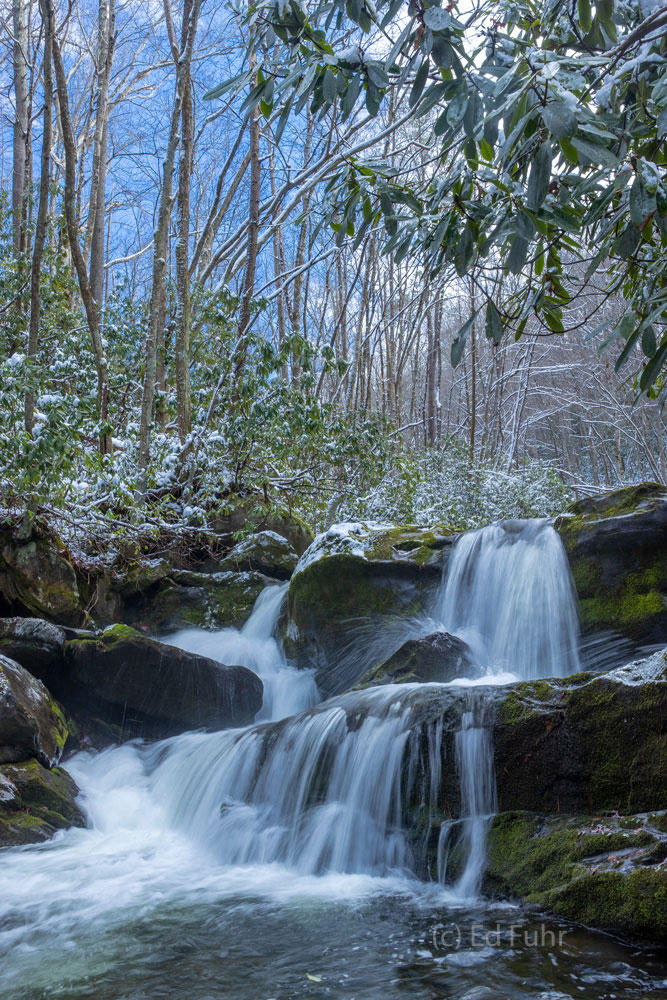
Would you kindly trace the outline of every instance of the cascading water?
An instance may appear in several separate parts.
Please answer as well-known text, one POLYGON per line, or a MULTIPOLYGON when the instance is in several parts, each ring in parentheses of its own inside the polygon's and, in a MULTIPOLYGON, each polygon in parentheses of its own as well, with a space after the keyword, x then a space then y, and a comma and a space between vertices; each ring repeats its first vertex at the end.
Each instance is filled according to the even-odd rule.
POLYGON ((278 619, 288 587, 287 583, 267 586, 260 594, 248 620, 241 629, 228 628, 215 632, 205 632, 199 629, 183 629, 164 641, 223 663, 248 667, 260 677, 264 686, 263 706, 257 721, 282 719, 300 712, 317 703, 319 697, 312 671, 296 670, 288 665, 281 646, 275 635, 278 619))
POLYGON ((462 536, 455 547, 433 612, 443 627, 464 637, 487 676, 475 683, 389 685, 343 695, 311 708, 318 698, 312 674, 289 667, 274 634, 286 586, 267 587, 243 629, 206 633, 187 629, 169 641, 224 662, 246 665, 260 674, 266 689, 261 721, 244 730, 185 734, 156 744, 132 743, 97 754, 80 754, 67 765, 83 791, 90 828, 70 831, 49 843, 0 855, 0 945, 32 953, 44 932, 64 942, 101 922, 106 926, 162 905, 164 900, 214 900, 227 893, 248 896, 348 893, 414 891, 415 878, 439 826, 438 868, 441 881, 446 884, 454 847, 460 855, 453 884, 438 888, 440 903, 459 905, 478 896, 483 872, 486 828, 496 807, 492 747, 492 700, 485 686, 515 678, 563 675, 578 668, 576 613, 568 565, 557 535, 546 521, 508 522, 462 536), (460 788, 461 819, 443 823, 439 793, 445 769, 456 766, 460 788), (443 718, 447 712, 449 735, 459 725, 445 759, 443 718), (63 905, 63 893, 77 909, 63 905))
POLYGON ((559 536, 547 520, 507 521, 464 534, 456 543, 434 609, 434 616, 446 629, 466 640, 472 649, 475 661, 493 673, 508 671, 525 680, 569 675, 579 670, 579 642, 576 598, 566 554, 559 536))
POLYGON ((464 855, 464 867, 454 885, 454 892, 463 899, 474 898, 479 894, 485 863, 486 852, 485 847, 488 826, 497 807, 496 786, 491 739, 491 731, 493 719, 489 717, 489 705, 484 699, 471 697, 461 720, 461 728, 455 737, 456 764, 461 786, 461 819, 457 822, 453 821, 442 823, 438 844, 438 878, 444 885, 447 881, 447 860, 454 836, 458 832, 464 855))

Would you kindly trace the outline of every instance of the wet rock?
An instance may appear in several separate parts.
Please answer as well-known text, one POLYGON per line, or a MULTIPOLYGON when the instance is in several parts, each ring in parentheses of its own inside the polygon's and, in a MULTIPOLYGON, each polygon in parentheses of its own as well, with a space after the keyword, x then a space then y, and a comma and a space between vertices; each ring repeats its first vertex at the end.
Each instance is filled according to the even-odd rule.
POLYGON ((262 705, 263 687, 261 680, 245 667, 224 665, 211 660, 153 640, 126 626, 119 625, 105 630, 98 638, 70 640, 65 645, 66 672, 63 676, 62 701, 80 724, 85 736, 100 731, 100 724, 123 739, 138 735, 159 738, 198 728, 213 730, 249 724, 262 705))
POLYGON ((654 483, 644 483, 580 501, 572 506, 554 522, 566 549, 578 595, 582 625, 589 629, 613 629, 643 643, 667 642, 667 488, 654 483))
POLYGON ((220 570, 231 569, 237 571, 255 571, 280 580, 289 579, 297 564, 299 558, 294 548, 288 540, 274 531, 265 530, 252 535, 237 544, 228 554, 220 565, 220 570))
POLYGON ((433 682, 446 683, 461 677, 475 677, 477 672, 472 663, 468 645, 461 639, 444 631, 438 631, 426 637, 408 640, 393 654, 362 677, 358 687, 391 683, 413 682, 433 682))
POLYGON ((667 853, 667 836, 654 825, 654 816, 546 816, 524 811, 502 812, 492 820, 488 835, 488 863, 484 881, 485 891, 494 895, 519 899, 592 927, 667 944, 667 869, 664 864, 667 853))
POLYGON ((6 607, 44 617, 61 624, 74 625, 81 624, 83 613, 81 597, 76 573, 67 556, 65 546, 52 531, 47 529, 36 520, 31 520, 26 516, 20 523, 6 525, 0 529, 0 600, 6 607))
POLYGON ((125 614, 127 621, 155 634, 166 634, 182 628, 193 627, 215 630, 230 627, 240 627, 249 617, 260 593, 272 580, 260 573, 228 571, 205 573, 176 569, 158 588, 139 600, 128 603, 125 614))
POLYGON ((667 792, 667 662, 663 651, 649 658, 598 676, 579 675, 559 681, 541 681, 512 685, 502 691, 493 737, 500 809, 528 809, 540 812, 582 812, 617 810, 622 813, 665 808, 667 792))
MULTIPOLYGON (((284 623, 283 636, 286 653, 295 665, 326 670, 336 662, 349 639, 351 628, 364 619, 396 617, 405 618, 421 613, 430 606, 455 534, 444 527, 429 529, 357 523, 334 526, 319 536, 300 560, 290 581, 287 618, 284 623)), ((375 664, 371 663, 361 667, 356 677, 375 664)))
POLYGON ((76 802, 78 791, 76 784, 67 772, 61 768, 47 770, 36 759, 0 767, 0 847, 14 846, 43 841, 50 838, 58 830, 74 826, 85 826, 85 818, 76 802))
POLYGON ((58 626, 37 618, 14 618, 0 619, 0 653, 17 662, 32 674, 47 683, 46 675, 61 663, 65 638, 65 630, 58 626))
POLYGON ((222 536, 232 536, 243 529, 247 529, 252 525, 255 530, 274 532, 286 539, 292 546, 298 555, 302 555, 313 541, 313 533, 308 524, 296 514, 292 513, 266 510, 263 500, 260 505, 250 503, 238 505, 226 514, 219 514, 209 519, 207 527, 222 536))
POLYGON ((63 714, 44 685, 16 662, 0 654, 0 764, 19 761, 34 757, 48 768, 59 762, 68 734, 68 729, 63 714))

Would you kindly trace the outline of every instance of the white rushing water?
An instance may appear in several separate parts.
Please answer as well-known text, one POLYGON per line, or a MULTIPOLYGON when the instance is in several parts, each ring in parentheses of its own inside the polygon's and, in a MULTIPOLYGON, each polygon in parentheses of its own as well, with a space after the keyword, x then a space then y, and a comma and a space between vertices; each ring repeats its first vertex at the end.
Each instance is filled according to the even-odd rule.
POLYGON ((464 534, 456 543, 434 609, 434 616, 449 632, 460 635, 471 647, 475 661, 493 673, 510 672, 520 679, 566 676, 579 670, 579 634, 576 596, 565 551, 559 536, 547 520, 507 521, 464 534))
POLYGON ((312 671, 294 669, 287 663, 281 646, 275 634, 281 609, 288 587, 288 583, 266 587, 259 596, 248 620, 241 629, 228 628, 213 632, 208 632, 195 628, 182 630, 164 640, 171 644, 222 663, 247 667, 260 677, 264 686, 263 706, 257 721, 278 720, 296 714, 317 703, 319 697, 312 671))
MULTIPOLYGON (((244 665, 257 672, 265 684, 265 702, 258 723, 243 730, 185 734, 154 744, 135 742, 97 754, 79 753, 66 765, 80 787, 90 827, 61 834, 48 844, 0 852, 0 950, 36 949, 45 933, 69 946, 81 929, 97 922, 111 927, 131 912, 146 912, 183 899, 202 900, 237 894, 289 898, 298 894, 341 897, 412 887, 432 833, 442 822, 438 806, 442 767, 457 767, 461 792, 461 820, 441 825, 438 864, 441 881, 448 882, 448 851, 459 842, 464 856, 455 880, 438 899, 451 905, 477 898, 483 873, 486 829, 496 806, 488 698, 483 687, 459 680, 449 685, 391 685, 343 695, 312 708, 318 697, 313 676, 290 667, 274 634, 286 585, 266 588, 244 628, 208 633, 188 629, 169 639, 172 643, 227 663, 244 665), (443 760, 443 711, 454 704, 460 712, 460 728, 455 737, 455 760, 443 760), (405 828, 406 807, 421 810, 422 823, 405 828)), ((464 535, 454 549, 438 602, 438 616, 447 629, 464 637, 489 673, 483 684, 504 683, 514 675, 525 678, 563 674, 577 669, 576 616, 567 561, 557 536, 546 522, 509 523, 464 535)))

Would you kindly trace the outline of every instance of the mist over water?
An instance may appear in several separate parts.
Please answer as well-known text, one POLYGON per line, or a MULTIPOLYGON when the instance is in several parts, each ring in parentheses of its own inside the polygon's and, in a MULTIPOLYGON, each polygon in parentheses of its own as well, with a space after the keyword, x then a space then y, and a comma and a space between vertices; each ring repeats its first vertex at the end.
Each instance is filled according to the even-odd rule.
POLYGON ((226 997, 249 1000, 311 996, 321 982, 328 996, 373 998, 454 996, 474 1000, 493 997, 612 998, 614 983, 624 982, 625 996, 650 996, 656 981, 648 967, 632 961, 620 945, 602 961, 598 936, 579 933, 579 944, 556 953, 507 944, 508 927, 522 917, 515 907, 484 903, 479 896, 484 867, 486 830, 496 807, 491 735, 493 713, 487 685, 518 677, 563 675, 577 669, 577 621, 567 563, 555 531, 545 522, 512 522, 463 536, 456 545, 433 612, 440 625, 465 637, 486 673, 479 683, 390 685, 342 695, 319 704, 312 673, 290 667, 274 634, 286 586, 266 588, 244 628, 208 633, 186 629, 169 640, 183 648, 255 670, 265 684, 264 706, 256 724, 241 730, 187 733, 156 743, 133 742, 98 753, 79 753, 66 764, 81 790, 89 828, 66 831, 47 844, 0 852, 0 985, 5 996, 19 998, 226 997), (461 819, 443 823, 438 800, 443 767, 456 767, 461 793, 461 819), (443 757, 444 709, 460 712, 453 762, 443 757), (502 926, 503 947, 477 946, 469 928, 502 926), (422 882, 424 853, 439 829, 437 880, 422 882), (455 926, 463 944, 453 951, 439 952, 433 928, 455 926), (448 871, 451 847, 458 843, 464 859, 454 876, 448 871), (421 824, 406 828, 405 812, 420 802, 421 824), (619 963, 614 982, 605 979, 610 961, 619 963))

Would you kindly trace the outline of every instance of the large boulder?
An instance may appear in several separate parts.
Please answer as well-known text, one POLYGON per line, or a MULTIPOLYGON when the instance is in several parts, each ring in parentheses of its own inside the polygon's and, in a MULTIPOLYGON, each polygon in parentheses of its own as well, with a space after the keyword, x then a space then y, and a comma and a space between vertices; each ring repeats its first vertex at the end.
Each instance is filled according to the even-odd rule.
POLYGON ((555 526, 564 543, 578 595, 582 625, 587 629, 613 629, 643 643, 667 643, 667 488, 654 483, 644 483, 576 502, 556 521, 555 526))
POLYGON ((265 587, 275 581, 257 572, 239 572, 228 569, 223 571, 209 573, 184 570, 175 570, 153 590, 126 605, 125 618, 128 623, 155 634, 167 634, 183 628, 193 627, 214 630, 230 627, 239 627, 247 621, 259 595, 265 587))
POLYGON ((78 788, 69 774, 61 768, 47 770, 36 759, 0 767, 0 847, 14 846, 42 841, 50 838, 56 831, 73 826, 85 826, 85 818, 76 802, 78 788))
POLYGON ((299 557, 292 544, 285 538, 274 531, 265 530, 252 535, 238 543, 227 555, 220 565, 220 570, 229 569, 238 571, 255 571, 282 580, 289 579, 297 565, 299 557))
MULTIPOLYGON (((379 616, 405 619, 428 610, 443 572, 443 567, 456 535, 443 526, 427 529, 409 526, 400 527, 363 523, 351 523, 334 526, 318 536, 300 560, 291 579, 288 594, 287 615, 283 629, 284 648, 290 660, 298 667, 314 667, 323 672, 336 663, 344 647, 349 644, 352 629, 379 616)), ((373 666, 373 662, 365 664, 365 670, 373 666)), ((363 663, 357 677, 365 671, 363 663)), ((386 658, 386 650, 377 659, 386 658)))
POLYGON ((537 812, 587 813, 608 810, 628 813, 667 808, 667 662, 663 651, 649 658, 598 676, 579 675, 560 681, 540 681, 515 684, 501 691, 493 738, 499 805, 502 810, 526 809, 537 812))
POLYGON ((83 603, 76 573, 68 557, 65 546, 55 533, 36 520, 26 516, 20 522, 7 524, 0 528, 0 602, 5 608, 37 615, 65 625, 80 625, 83 618, 83 603))
POLYGON ((0 654, 0 764, 17 762, 33 757, 46 767, 51 767, 60 760, 68 734, 68 727, 62 712, 43 684, 17 663, 0 654))
POLYGON ((17 662, 36 677, 45 680, 49 672, 61 664, 66 633, 64 629, 52 623, 36 618, 12 618, 0 619, 0 653, 17 662))
POLYGON ((472 663, 469 647, 462 639, 445 631, 439 631, 422 638, 409 639, 400 646, 398 650, 363 676, 356 687, 362 687, 393 683, 430 683, 434 682, 447 683, 458 678, 475 676, 477 672, 472 663))
POLYGON ((63 690, 57 692, 86 735, 91 726, 97 731, 98 720, 114 727, 119 738, 138 736, 161 738, 188 730, 202 728, 212 730, 249 724, 262 706, 263 684, 253 672, 242 666, 228 666, 169 645, 157 642, 126 626, 119 625, 107 629, 97 637, 70 640, 65 645, 66 669, 62 676, 63 690))

